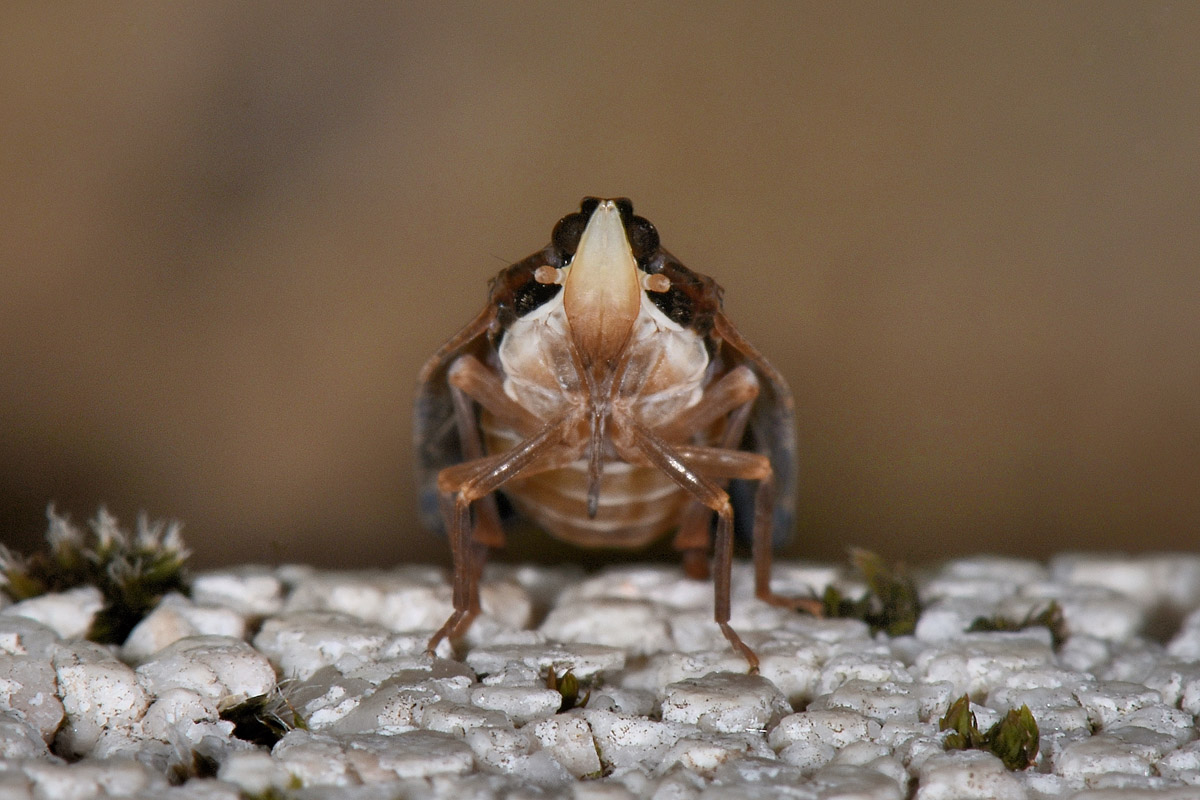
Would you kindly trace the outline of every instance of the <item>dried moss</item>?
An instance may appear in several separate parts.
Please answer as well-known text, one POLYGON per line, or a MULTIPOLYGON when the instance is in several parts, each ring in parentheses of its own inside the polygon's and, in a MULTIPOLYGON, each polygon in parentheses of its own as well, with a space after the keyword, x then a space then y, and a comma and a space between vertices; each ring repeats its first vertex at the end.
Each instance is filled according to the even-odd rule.
POLYGON ((14 601, 88 585, 98 587, 104 598, 104 605, 92 622, 86 638, 99 643, 122 643, 137 623, 149 613, 168 592, 188 593, 186 562, 189 554, 182 542, 179 523, 149 522, 145 516, 139 518, 136 532, 122 531, 114 517, 102 507, 84 532, 50 506, 47 511, 46 550, 23 557, 0 545, 0 589, 14 601))
POLYGON ((579 693, 581 686, 579 681, 569 668, 560 678, 551 666, 547 671, 546 686, 550 689, 561 693, 562 699, 558 714, 576 708, 585 708, 590 698, 591 691, 589 687, 581 699, 579 693))

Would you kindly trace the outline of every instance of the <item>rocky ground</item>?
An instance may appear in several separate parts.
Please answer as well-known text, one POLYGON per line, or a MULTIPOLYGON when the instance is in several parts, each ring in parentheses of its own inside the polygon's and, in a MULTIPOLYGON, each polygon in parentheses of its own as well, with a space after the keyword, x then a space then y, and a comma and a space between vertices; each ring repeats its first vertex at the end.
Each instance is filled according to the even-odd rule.
MULTIPOLYGON (((197 575, 189 598, 171 594, 116 648, 82 639, 102 599, 91 587, 28 599, 0 610, 0 798, 138 797, 159 800, 261 798, 841 798, 845 800, 1200 797, 1200 556, 1121 557, 1068 555, 1048 563, 988 558, 954 560, 916 576, 925 609, 913 635, 890 637, 855 619, 816 619, 754 601, 745 564, 736 572, 732 622, 762 659, 761 675, 751 675, 711 621, 712 588, 667 566, 621 567, 590 576, 569 568, 497 567, 489 570, 483 593, 485 610, 454 657, 445 643, 435 660, 422 653, 429 634, 449 613, 449 589, 442 571, 421 566, 376 572, 331 573, 300 567, 227 569, 197 575), (985 749, 947 750, 938 721, 964 692, 983 731, 1012 709, 1027 704, 1040 728, 1040 749, 1032 767, 1012 771, 985 749), (1054 600, 1062 608, 1066 639, 1039 624, 1017 632, 964 632, 980 616, 1023 620, 1054 600), (548 672, 562 678, 568 670, 583 684, 577 695, 547 688, 548 672)), ((781 593, 810 594, 834 583, 849 598, 866 590, 849 568, 780 563, 774 584, 781 593)))

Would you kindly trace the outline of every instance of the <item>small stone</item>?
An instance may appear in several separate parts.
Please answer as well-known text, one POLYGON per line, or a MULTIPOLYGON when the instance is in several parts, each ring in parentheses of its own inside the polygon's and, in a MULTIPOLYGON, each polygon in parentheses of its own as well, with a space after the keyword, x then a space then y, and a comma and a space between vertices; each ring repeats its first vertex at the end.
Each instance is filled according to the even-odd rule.
POLYGON ((1121 717, 1143 707, 1161 703, 1161 698, 1158 693, 1139 684, 1116 681, 1087 682, 1075 689, 1074 694, 1082 707, 1088 712, 1089 718, 1095 727, 1103 729, 1121 717))
POLYGON ((791 712, 791 708, 780 691, 766 679, 760 676, 724 672, 710 674, 701 678, 682 681, 666 686, 666 695, 662 705, 662 718, 664 722, 694 724, 704 731, 727 733, 766 729, 791 712))
POLYGON ((474 756, 469 746, 452 736, 431 731, 412 731, 391 736, 360 734, 335 737, 293 729, 278 742, 272 752, 273 757, 306 786, 347 786, 359 783, 376 783, 444 775, 460 775, 468 772, 474 767, 474 756))
POLYGON ((418 721, 421 727, 431 731, 436 731, 463 737, 471 730, 484 727, 512 727, 512 723, 503 713, 479 708, 467 704, 457 703, 450 700, 438 700, 421 707, 418 721))
POLYGON ((569 670, 579 679, 589 678, 600 672, 619 670, 625 666, 626 654, 620 649, 601 645, 579 644, 548 644, 538 646, 512 645, 485 646, 472 649, 467 655, 465 663, 481 675, 504 672, 512 664, 518 664, 534 670, 538 675, 544 675, 550 668, 560 675, 569 670))
POLYGON ((880 722, 857 712, 843 709, 821 711, 805 711, 785 716, 771 731, 768 739, 771 747, 780 750, 798 742, 819 742, 835 749, 843 748, 852 742, 877 738, 882 730, 880 722))
POLYGON ((1164 755, 1155 765, 1157 773, 1165 778, 1193 786, 1200 786, 1200 741, 1192 741, 1178 749, 1164 755))
POLYGON ((138 678, 152 694, 161 694, 172 688, 187 689, 214 700, 223 708, 239 704, 252 697, 265 694, 275 687, 276 680, 274 670, 267 658, 244 641, 230 636, 188 636, 161 650, 137 669, 138 678))
POLYGON ((0 652, 10 655, 27 655, 36 659, 50 661, 60 639, 59 635, 47 626, 30 618, 20 616, 0 614, 0 652))
POLYGON ((58 697, 57 674, 50 661, 28 655, 14 655, 0 652, 0 710, 8 711, 14 717, 27 723, 37 731, 47 745, 51 742, 64 716, 63 706, 58 697))
POLYGON ((284 588, 282 580, 268 567, 254 566, 244 566, 237 568, 204 572, 195 575, 191 584, 191 597, 195 604, 226 607, 249 617, 262 617, 280 613, 284 602, 284 588))
POLYGON ((231 753, 221 764, 217 775, 218 779, 235 785, 248 795, 262 795, 272 789, 279 790, 286 788, 292 782, 292 774, 286 769, 282 760, 276 760, 268 753, 262 750, 248 750, 231 753))
POLYGON ((918 722, 922 705, 921 699, 912 690, 911 684, 889 682, 877 683, 859 680, 851 680, 830 694, 820 696, 809 705, 809 710, 849 709, 882 722, 918 722))
POLYGON ((913 683, 913 677, 902 663, 883 654, 867 653, 852 653, 848 652, 833 656, 825 663, 815 689, 817 695, 828 694, 849 681, 854 680, 876 683, 913 683))
POLYGON ((178 594, 169 594, 144 618, 133 629, 121 647, 122 659, 129 663, 137 664, 146 660, 163 648, 182 638, 199 635, 217 635, 243 639, 246 633, 246 621, 244 617, 231 609, 220 606, 200 606, 178 594))
POLYGON ((118 660, 105 648, 88 642, 71 642, 59 646, 53 661, 66 719, 56 738, 56 747, 74 756, 85 756, 98 741, 103 731, 116 728, 129 728, 142 717, 149 705, 150 699, 133 670, 118 660))
POLYGON ((596 745, 591 729, 585 720, 577 714, 560 714, 538 722, 533 725, 533 733, 543 749, 550 753, 570 774, 577 778, 600 774, 601 766, 596 745))
POLYGON ((818 798, 838 798, 838 800, 903 800, 907 795, 907 791, 891 776, 876 770, 853 765, 830 764, 817 772, 812 779, 812 786, 817 792, 818 798))
POLYGON ((686 726, 604 711, 584 709, 581 713, 591 728, 602 764, 605 768, 616 769, 632 768, 646 765, 651 767, 659 763, 668 750, 686 733, 694 731, 694 727, 686 726))
POLYGON ((989 753, 978 750, 965 750, 944 753, 927 758, 920 769, 916 800, 1026 800, 1027 795, 1023 786, 1004 766, 1000 759, 989 753))
POLYGON ((1054 771, 1069 780, 1093 785, 1098 775, 1106 773, 1123 773, 1149 776, 1152 766, 1149 760, 1131 751, 1125 742, 1112 735, 1102 733, 1067 745, 1054 760, 1054 771))
MULTIPOLYGON (((28 722, 15 716, 10 712, 0 713, 0 763, 4 760, 31 759, 45 758, 50 755, 42 733, 28 722)), ((0 797, 5 797, 3 786, 0 783, 0 797)), ((0 778, 3 778, 3 771, 0 767, 0 778)))
POLYGON ((392 642, 393 634, 385 628, 344 615, 327 612, 304 611, 271 618, 266 621, 253 641, 254 647, 269 657, 277 666, 282 675, 304 681, 322 667, 344 663, 355 665, 381 658, 392 642))
POLYGON ((531 721, 549 716, 557 712, 563 701, 561 694, 554 690, 536 687, 478 686, 471 691, 471 703, 481 708, 503 712, 517 725, 523 725, 531 721))
POLYGON ((985 695, 994 688, 1003 685, 1009 675, 1056 663, 1054 653, 1047 643, 1022 634, 988 633, 984 634, 965 634, 955 640, 932 647, 919 655, 913 669, 914 676, 926 682, 947 681, 953 686, 953 694, 985 695))
POLYGON ((657 652, 670 647, 672 641, 664 611, 657 605, 648 601, 613 599, 597 599, 555 606, 538 629, 551 639, 563 642, 603 645, 629 651, 641 655, 657 652))
POLYGON ((48 593, 14 603, 0 611, 0 615, 23 617, 39 622, 52 630, 63 639, 81 639, 85 637, 95 616, 104 607, 104 599, 99 589, 93 586, 84 586, 60 592, 48 593))
POLYGON ((718 769, 727 764, 747 757, 768 758, 774 756, 760 735, 734 734, 713 734, 709 733, 683 737, 668 750, 657 769, 659 775, 677 766, 706 779, 712 779, 718 769))

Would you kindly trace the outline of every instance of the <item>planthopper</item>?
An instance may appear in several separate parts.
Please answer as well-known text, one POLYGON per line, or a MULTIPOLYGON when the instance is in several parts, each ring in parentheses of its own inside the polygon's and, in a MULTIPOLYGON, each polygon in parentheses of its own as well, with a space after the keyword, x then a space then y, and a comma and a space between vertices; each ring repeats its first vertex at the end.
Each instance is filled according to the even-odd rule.
POLYGON ((501 271, 492 281, 485 308, 430 358, 420 372, 415 414, 417 472, 425 523, 447 532, 453 555, 453 613, 427 644, 431 652, 442 639, 463 634, 479 610, 479 581, 488 552, 506 543, 498 491, 509 507, 558 538, 582 547, 639 548, 671 532, 688 577, 714 580, 714 621, 754 672, 759 660, 730 625, 731 568, 735 537, 750 540, 756 596, 769 603, 818 611, 817 599, 776 596, 770 589, 771 549, 790 537, 795 507, 795 437, 792 396, 782 376, 738 331, 722 311, 722 288, 712 279, 687 268, 661 245, 657 228, 634 212, 630 200, 589 198, 554 226, 549 245, 501 271))

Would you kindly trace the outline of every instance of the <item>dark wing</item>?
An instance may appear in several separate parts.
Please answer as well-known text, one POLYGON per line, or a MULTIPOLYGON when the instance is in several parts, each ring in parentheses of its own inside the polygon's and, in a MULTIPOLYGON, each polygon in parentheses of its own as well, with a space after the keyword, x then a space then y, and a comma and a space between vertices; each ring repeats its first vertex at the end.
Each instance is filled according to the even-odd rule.
MULTIPOLYGON (((776 488, 773 513, 772 542, 776 550, 791 540, 794 533, 797 489, 796 440, 793 396, 783 377, 737 330, 723 313, 719 311, 713 316, 713 333, 735 352, 726 354, 726 358, 748 364, 760 380, 760 394, 753 406, 741 449, 767 455, 775 476, 776 488)), ((749 545, 752 537, 755 485, 750 481, 732 480, 728 488, 734 509, 735 533, 739 542, 749 545)))
POLYGON ((497 307, 490 302, 475 318, 449 340, 428 360, 420 371, 414 406, 413 429, 415 452, 414 482, 418 493, 418 512, 423 524, 429 529, 440 533, 444 533, 444 522, 439 505, 436 476, 444 468, 464 461, 463 448, 455 417, 454 403, 447 377, 447 370, 456 357, 464 353, 473 353, 486 362, 484 351, 489 347, 488 334, 497 316, 497 307))

